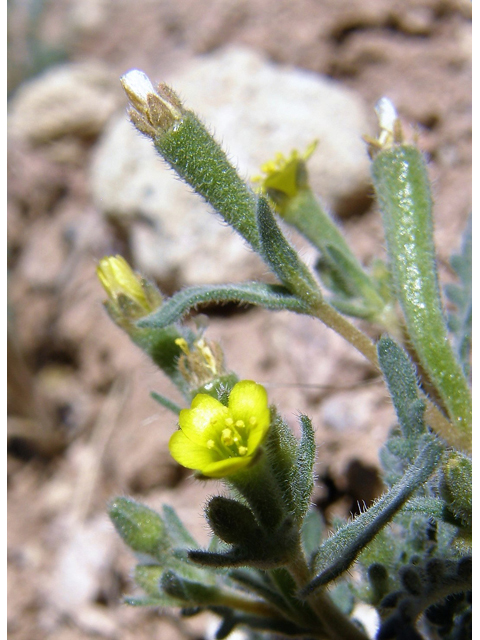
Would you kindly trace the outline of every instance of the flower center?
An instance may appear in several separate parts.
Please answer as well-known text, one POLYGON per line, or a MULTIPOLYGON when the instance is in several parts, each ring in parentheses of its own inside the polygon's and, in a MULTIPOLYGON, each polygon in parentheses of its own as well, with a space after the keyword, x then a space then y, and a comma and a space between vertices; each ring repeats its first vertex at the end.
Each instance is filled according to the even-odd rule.
MULTIPOLYGON (((239 419, 235 421, 230 416, 223 419, 223 425, 217 424, 217 420, 213 419, 210 424, 216 426, 218 436, 214 439, 207 440, 207 448, 214 449, 224 458, 244 456, 248 453, 248 438, 249 430, 246 426, 244 421, 239 419)), ((248 421, 249 428, 254 426, 257 422, 256 418, 252 417, 248 421)))

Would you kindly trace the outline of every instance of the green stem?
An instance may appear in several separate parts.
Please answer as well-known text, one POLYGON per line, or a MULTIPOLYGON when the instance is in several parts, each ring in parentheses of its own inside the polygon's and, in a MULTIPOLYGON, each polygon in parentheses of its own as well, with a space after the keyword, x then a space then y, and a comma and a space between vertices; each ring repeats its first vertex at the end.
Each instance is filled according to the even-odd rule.
MULTIPOLYGON (((351 323, 324 300, 321 300, 310 313, 319 319, 327 326, 335 331, 366 357, 375 369, 381 372, 378 360, 376 346, 370 338, 351 323)), ((428 425, 444 440, 451 446, 467 453, 471 453, 471 439, 469 433, 458 429, 450 422, 429 398, 425 398, 426 402, 425 419, 428 425)))
MULTIPOLYGON (((344 614, 336 606, 324 590, 319 589, 314 593, 307 597, 307 601, 312 609, 314 610, 326 631, 330 640, 367 640, 367 636, 344 614)), ((312 577, 303 553, 301 549, 297 549, 297 553, 290 563, 287 568, 297 584, 299 590, 301 590, 311 581, 312 577)))

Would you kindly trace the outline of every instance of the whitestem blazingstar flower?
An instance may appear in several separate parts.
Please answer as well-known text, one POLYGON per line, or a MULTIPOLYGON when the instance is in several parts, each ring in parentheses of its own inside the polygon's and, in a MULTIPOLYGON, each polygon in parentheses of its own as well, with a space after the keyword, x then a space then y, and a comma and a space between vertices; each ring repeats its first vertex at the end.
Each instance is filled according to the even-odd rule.
POLYGON ((256 176, 251 180, 259 184, 260 191, 269 195, 273 192, 279 192, 289 198, 295 197, 300 189, 308 185, 303 183, 301 168, 304 162, 309 159, 317 147, 318 141, 313 141, 301 155, 295 148, 287 158, 280 152, 276 154, 274 159, 266 162, 261 166, 261 170, 266 176, 256 176))
POLYGON ((401 122, 399 118, 395 107, 391 100, 387 97, 383 97, 375 104, 375 111, 377 115, 379 128, 379 133, 378 138, 373 138, 369 136, 363 136, 368 145, 368 150, 371 157, 375 157, 378 152, 403 143, 405 139, 401 122))
POLYGON ((134 68, 121 77, 121 83, 130 101, 132 107, 128 112, 132 122, 138 130, 154 139, 162 132, 171 128, 176 122, 181 120, 184 114, 184 110, 178 97, 168 85, 162 83, 155 89, 146 74, 134 68))
POLYGON ((169 443, 170 452, 173 458, 183 466, 197 471, 204 476, 218 478, 233 474, 251 465, 270 428, 270 412, 268 406, 267 394, 264 387, 252 381, 244 380, 234 386, 229 396, 228 407, 209 395, 199 394, 192 400, 191 408, 180 411, 179 422, 180 429, 173 434, 169 443))
POLYGON ((97 268, 97 275, 108 296, 107 307, 118 320, 134 321, 146 316, 156 310, 162 303, 162 296, 156 287, 138 274, 134 272, 122 256, 117 255, 101 258, 97 268))

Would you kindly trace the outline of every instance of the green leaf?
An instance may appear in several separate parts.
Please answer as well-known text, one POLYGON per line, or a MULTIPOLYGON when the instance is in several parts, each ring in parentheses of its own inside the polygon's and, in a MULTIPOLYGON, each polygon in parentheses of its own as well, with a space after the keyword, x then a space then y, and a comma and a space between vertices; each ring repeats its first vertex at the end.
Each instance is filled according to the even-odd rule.
POLYGON ((278 285, 272 285, 261 283, 250 282, 246 283, 218 285, 202 285, 186 288, 165 301, 157 311, 138 322, 138 327, 159 328, 165 327, 175 322, 200 305, 211 303, 220 304, 230 302, 258 305, 273 310, 289 310, 301 313, 307 313, 308 309, 304 302, 291 294, 285 287, 278 285))
POLYGON ((420 152, 416 147, 407 145, 396 145, 378 152, 372 164, 372 176, 383 219, 388 255, 396 293, 403 311, 409 338, 428 377, 435 387, 455 427, 450 444, 466 450, 471 449, 471 397, 465 376, 449 342, 439 291, 433 234, 432 205, 429 181, 424 161, 420 152))
POLYGON ((426 432, 423 420, 424 404, 419 400, 416 373, 412 363, 404 351, 392 338, 383 336, 379 341, 377 347, 379 363, 386 380, 404 438, 416 440, 418 436, 426 432))
POLYGON ((246 505, 241 503, 236 500, 222 496, 214 496, 209 501, 205 510, 206 518, 212 530, 219 538, 228 543, 233 544, 244 544, 248 541, 258 541, 262 536, 262 532, 259 527, 252 512, 246 505))
POLYGON ((138 553, 146 554, 156 559, 162 557, 169 545, 169 541, 162 518, 157 512, 131 499, 119 496, 110 503, 108 511, 110 517, 117 531, 127 545, 134 551, 138 553))
POLYGON ((413 464, 409 468, 402 479, 385 494, 371 507, 335 532, 320 548, 315 563, 319 573, 302 592, 302 596, 307 596, 315 590, 337 578, 348 570, 362 550, 391 520, 409 498, 429 477, 438 463, 441 455, 442 448, 437 440, 429 439, 413 464))
POLYGON ((169 410, 173 413, 178 416, 182 408, 168 398, 157 392, 153 391, 150 394, 152 398, 165 408, 169 410))
POLYGON ((260 197, 258 201, 257 214, 258 227, 261 241, 261 255, 283 284, 296 296, 302 300, 311 308, 322 298, 318 285, 307 267, 300 259, 297 253, 287 241, 282 233, 268 204, 266 198, 260 197))
POLYGON ((302 435, 297 447, 296 459, 292 470, 290 484, 290 490, 292 494, 295 507, 295 513, 297 520, 301 521, 307 513, 311 503, 311 496, 314 485, 314 465, 316 457, 316 449, 315 434, 310 420, 306 415, 301 415, 300 420, 302 431, 302 435))

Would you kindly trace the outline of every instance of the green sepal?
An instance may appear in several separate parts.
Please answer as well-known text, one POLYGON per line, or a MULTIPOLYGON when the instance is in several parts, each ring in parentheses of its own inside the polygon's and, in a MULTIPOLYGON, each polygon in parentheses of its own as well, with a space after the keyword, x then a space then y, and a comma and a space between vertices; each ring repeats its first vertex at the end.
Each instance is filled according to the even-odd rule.
POLYGON ((259 247, 259 236, 255 217, 256 197, 230 163, 224 151, 194 113, 187 111, 181 121, 177 123, 169 130, 161 132, 154 141, 155 148, 183 180, 193 187, 194 191, 201 196, 234 228, 258 251, 259 247))
POLYGON ((302 434, 300 441, 296 439, 288 425, 277 413, 273 410, 269 435, 265 445, 266 456, 281 493, 281 501, 286 511, 294 516, 296 522, 299 524, 309 509, 311 495, 314 484, 314 476, 313 471, 316 449, 315 434, 308 416, 300 415, 302 434))
POLYGON ((384 335, 378 342, 377 348, 379 363, 385 378, 395 409, 404 438, 416 440, 422 434, 427 431, 423 420, 423 414, 425 407, 424 403, 419 401, 418 388, 415 369, 412 363, 403 349, 391 338, 384 335))
POLYGON ((297 253, 285 238, 277 223, 266 198, 260 197, 258 201, 257 212, 257 218, 261 244, 261 255, 281 282, 285 285, 292 294, 304 301, 309 308, 314 307, 321 299, 321 294, 318 285, 307 267, 300 259, 297 253))
POLYGON ((334 580, 349 569, 364 547, 368 545, 401 508, 413 493, 429 478, 439 461, 442 450, 440 443, 433 438, 429 438, 416 460, 407 470, 403 478, 378 500, 375 504, 338 530, 328 539, 321 546, 316 557, 315 564, 319 573, 302 592, 302 596, 307 596, 317 589, 334 580))
POLYGON ((232 544, 241 544, 247 541, 254 542, 262 533, 251 510, 245 505, 235 500, 221 496, 215 496, 208 502, 205 512, 206 518, 213 532, 221 539, 225 542, 232 544))
POLYGON ((455 519, 445 503, 445 501, 439 498, 423 497, 416 497, 407 501, 402 508, 402 513, 422 514, 428 518, 433 518, 451 525, 457 525, 458 523, 455 519))
POLYGON ((454 425, 452 432, 448 434, 449 444, 467 451, 471 450, 471 395, 462 369, 449 342, 439 291, 433 235, 432 204, 429 181, 424 161, 420 152, 416 147, 407 145, 396 145, 378 152, 372 163, 372 177, 383 218, 388 255, 396 294, 403 311, 409 338, 429 379, 435 387, 454 425))
POLYGON ((127 545, 134 551, 157 559, 161 558, 169 546, 169 542, 164 523, 160 515, 153 510, 131 499, 124 497, 118 497, 111 502, 108 509, 108 513, 117 531, 127 545))
POLYGON ((199 393, 210 395, 226 406, 228 405, 228 399, 231 391, 235 385, 239 380, 238 376, 234 373, 230 373, 225 375, 214 378, 213 380, 191 392, 192 399, 199 393))
POLYGON ((156 311, 138 322, 139 327, 152 329, 167 327, 201 305, 214 303, 219 304, 231 302, 256 305, 272 310, 288 310, 305 314, 308 310, 306 304, 301 300, 292 294, 283 286, 252 282, 236 284, 211 285, 202 285, 189 287, 179 292, 170 298, 165 300, 163 305, 156 311))

